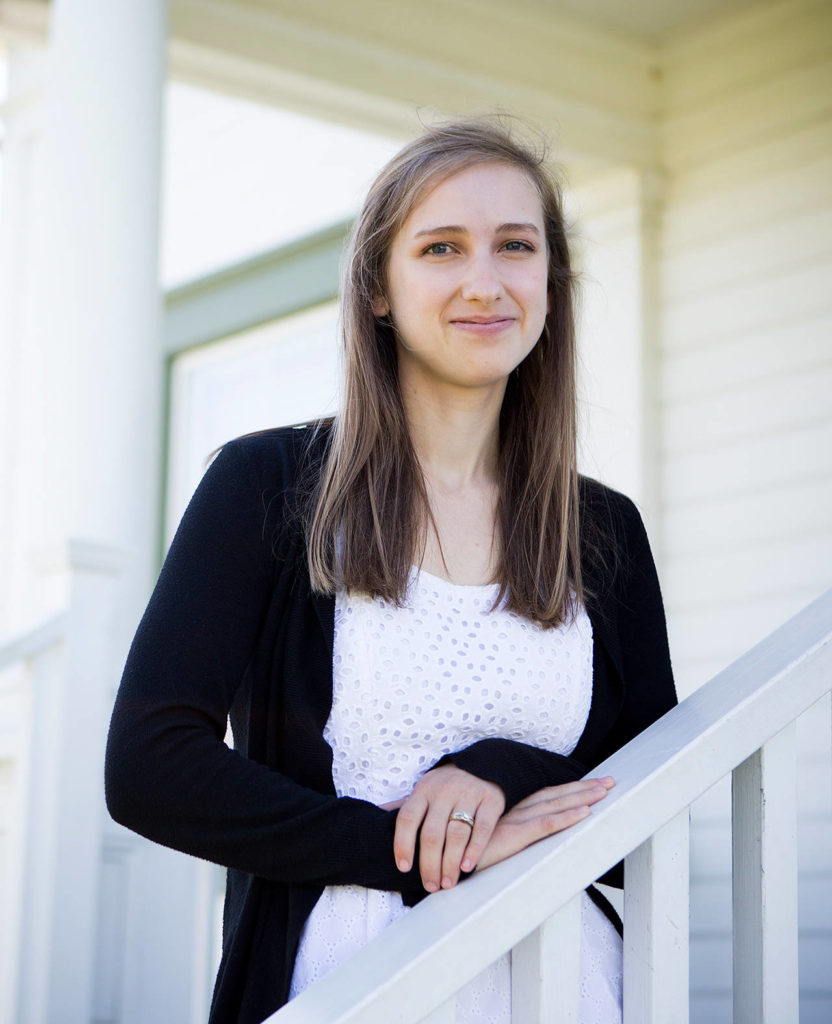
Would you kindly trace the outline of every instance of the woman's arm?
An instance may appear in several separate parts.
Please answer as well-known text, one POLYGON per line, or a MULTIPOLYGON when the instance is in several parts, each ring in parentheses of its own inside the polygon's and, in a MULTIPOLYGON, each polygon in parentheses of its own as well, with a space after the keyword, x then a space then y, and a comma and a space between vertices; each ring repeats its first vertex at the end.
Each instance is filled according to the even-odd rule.
MULTIPOLYGON (((441 759, 436 767, 452 765, 497 786, 504 795, 508 815, 514 807, 522 805, 520 818, 510 818, 512 825, 522 822, 522 828, 501 829, 514 843, 520 835, 535 833, 526 801, 550 788, 585 779, 591 764, 597 764, 623 746, 676 704, 664 614, 658 578, 643 523, 635 505, 622 495, 607 491, 601 503, 612 519, 608 535, 615 538, 616 556, 607 561, 618 568, 614 579, 593 581, 604 596, 600 612, 616 624, 624 698, 593 750, 582 740, 578 747, 587 759, 568 757, 513 740, 498 738, 486 738, 441 759)), ((611 884, 621 884, 621 872, 614 869, 614 874, 604 877, 611 884)))
POLYGON ((316 792, 228 748, 224 742, 229 711, 246 676, 276 586, 285 585, 289 601, 292 582, 275 573, 272 532, 284 515, 285 493, 294 476, 293 440, 267 448, 240 441, 227 445, 207 471, 184 516, 130 650, 113 713, 106 753, 105 780, 108 807, 115 820, 159 843, 246 872, 281 881, 326 884, 350 883, 423 894, 418 868, 400 873, 392 854, 396 815, 366 802, 316 792))

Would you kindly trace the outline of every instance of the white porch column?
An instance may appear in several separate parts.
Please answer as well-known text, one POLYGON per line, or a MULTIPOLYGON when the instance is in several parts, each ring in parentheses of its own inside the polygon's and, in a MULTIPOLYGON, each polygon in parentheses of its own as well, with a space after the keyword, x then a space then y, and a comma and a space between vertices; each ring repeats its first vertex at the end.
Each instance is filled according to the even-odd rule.
MULTIPOLYGON (((155 547, 161 380, 158 257, 162 91, 166 64, 166 0, 122 0, 108 5, 96 0, 53 0, 41 149, 36 176, 32 257, 25 280, 21 418, 22 455, 19 474, 25 550, 32 555, 74 536, 118 547, 129 554, 125 578, 134 593, 122 595, 131 619, 146 592, 155 547)), ((66 596, 46 593, 43 579, 34 579, 24 600, 33 615, 45 604, 62 604, 66 596)))
POLYGON ((41 101, 29 137, 14 150, 33 167, 16 166, 17 196, 26 199, 7 262, 16 272, 0 327, 15 331, 0 353, 11 374, 5 394, 12 396, 1 423, 14 435, 4 443, 3 482, 10 493, 14 562, 4 593, 16 619, 30 622, 70 601, 72 572, 43 572, 43 555, 65 550, 68 538, 79 538, 85 551, 113 548, 124 552, 124 570, 103 596, 97 571, 90 570, 75 596, 67 658, 38 683, 51 698, 40 705, 32 731, 54 738, 46 753, 33 745, 31 784, 26 790, 30 859, 25 865, 17 1000, 19 1024, 59 1024, 112 1018, 108 1005, 121 1001, 120 980, 110 981, 96 969, 98 935, 112 916, 98 912, 109 891, 101 882, 105 821, 102 780, 104 730, 124 650, 147 594, 155 559, 162 385, 161 306, 158 277, 162 92, 166 65, 167 0, 53 0, 41 101))
POLYGON ((22 629, 31 622, 20 598, 21 581, 26 577, 25 536, 28 517, 21 506, 20 467, 25 458, 31 458, 33 453, 24 451, 21 392, 24 345, 23 291, 30 262, 34 172, 38 151, 42 109, 42 85, 45 59, 42 47, 14 40, 5 53, 8 63, 8 91, 1 114, 4 128, 2 193, 0 205, 0 497, 0 635, 22 629))

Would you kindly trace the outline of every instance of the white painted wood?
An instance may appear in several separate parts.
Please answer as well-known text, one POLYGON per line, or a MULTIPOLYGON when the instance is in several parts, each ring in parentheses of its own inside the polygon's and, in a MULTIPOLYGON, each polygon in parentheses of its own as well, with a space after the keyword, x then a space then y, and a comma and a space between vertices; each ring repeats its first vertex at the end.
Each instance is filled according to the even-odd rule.
POLYGON ((761 280, 756 280, 735 284, 732 288, 665 302, 662 311, 662 345, 668 351, 684 350, 703 344, 720 344, 750 331, 763 330, 771 325, 825 316, 829 311, 827 286, 832 266, 832 259, 814 260, 803 267, 790 266, 761 280))
POLYGON ((720 600, 727 603, 766 596, 776 597, 802 586, 812 586, 820 593, 829 580, 829 573, 832 566, 832 532, 819 531, 806 537, 796 533, 791 536, 774 538, 767 544, 765 561, 761 562, 758 545, 743 547, 738 543, 733 550, 692 553, 666 560, 669 570, 677 573, 687 581, 684 599, 684 607, 705 607, 714 597, 714 579, 720 579, 720 600))
POLYGON ((65 642, 58 658, 44 663, 33 677, 29 743, 29 779, 26 795, 27 820, 24 844, 27 863, 22 898, 20 1024, 58 1024, 69 1017, 84 1021, 92 1018, 101 840, 103 751, 100 739, 105 732, 109 707, 114 576, 96 569, 71 568, 70 601, 65 642))
POLYGON ((479 874, 454 889, 429 898, 353 957, 270 1018, 276 1024, 360 1024, 418 1021, 437 999, 445 999, 567 902, 594 879, 641 844, 832 687, 832 595, 829 591, 596 769, 599 774, 613 774, 618 784, 587 820, 479 874), (431 978, 430 997, 425 990, 425 978, 431 978))
POLYGON ((714 19, 708 23, 702 18, 699 29, 677 34, 663 48, 663 66, 666 76, 666 94, 668 105, 674 110, 695 108, 718 99, 728 93, 741 92, 748 82, 764 76, 773 77, 787 73, 794 68, 813 63, 828 52, 828 41, 832 32, 832 12, 825 0, 781 0, 777 3, 758 4, 738 18, 714 19), (708 75, 695 72, 707 63, 708 75))
POLYGON ((796 826, 795 726, 790 723, 733 771, 733 992, 735 1024, 796 1024, 798 1017, 797 868, 796 826))
POLYGON ((456 1002, 454 997, 446 1001, 436 1009, 422 1018, 420 1024, 455 1024, 456 1014, 456 1002))
POLYGON ((537 1024, 542 1021, 558 1024, 579 1024, 580 994, 581 905, 582 897, 579 893, 513 948, 511 955, 512 987, 512 1024, 537 1024))
POLYGON ((829 87, 829 72, 824 60, 789 71, 781 77, 762 77, 748 84, 746 88, 717 98, 711 103, 684 113, 670 114, 664 122, 663 131, 668 168, 674 172, 688 165, 706 162, 717 155, 722 147, 750 145, 759 137, 777 133, 786 133, 794 119, 794 110, 799 109, 808 118, 823 118, 826 114, 824 99, 829 87))
POLYGON ((687 1024, 689 1016, 689 812, 686 808, 626 857, 625 861, 624 1004, 624 1024, 687 1024))
POLYGON ((832 418, 793 429, 787 433, 756 437, 718 447, 668 458, 665 463, 667 487, 674 504, 725 496, 745 494, 752 502, 754 491, 786 487, 791 483, 828 475, 829 452, 832 452, 832 418))
POLYGON ((499 2, 479 2, 474 10, 466 0, 397 4, 395 19, 388 18, 376 0, 361 0, 346 7, 335 0, 321 0, 313 13, 294 3, 242 4, 219 0, 208 5, 198 0, 177 0, 171 8, 172 72, 186 80, 303 112, 394 135, 409 135, 418 129, 417 112, 440 111, 447 113, 497 107, 518 112, 557 131, 562 151, 642 166, 654 166, 655 129, 650 116, 655 85, 652 48, 647 42, 561 17, 550 7, 518 0, 509 7, 499 2), (501 61, 493 60, 495 39, 501 40, 501 61), (510 72, 513 65, 525 68, 522 76, 510 72), (441 20, 441 34, 432 29, 441 20))
POLYGON ((29 660, 64 638, 66 633, 68 618, 67 613, 59 613, 25 632, 0 640, 0 672, 20 661, 29 660))
POLYGON ((761 544, 775 543, 785 534, 784 523, 788 520, 795 535, 823 536, 829 525, 829 511, 832 507, 832 479, 796 481, 789 490, 770 490, 756 504, 754 517, 748 516, 749 500, 745 495, 726 496, 716 495, 711 500, 677 507, 669 510, 663 521, 663 537, 668 548, 679 557, 700 554, 706 550, 712 553, 735 549, 739 544, 759 550, 761 544))
POLYGON ((338 290, 339 266, 351 222, 343 222, 308 236, 299 243, 293 242, 195 283, 174 289, 166 294, 164 342, 165 354, 171 356, 194 346, 229 336, 335 298, 338 290))
POLYGON ((674 300, 751 279, 759 279, 793 265, 804 265, 810 260, 827 258, 830 252, 830 226, 832 211, 827 188, 826 202, 802 206, 797 210, 770 210, 766 220, 729 231, 723 229, 717 236, 703 239, 695 244, 689 243, 682 250, 667 251, 662 269, 663 287, 667 298, 674 300))

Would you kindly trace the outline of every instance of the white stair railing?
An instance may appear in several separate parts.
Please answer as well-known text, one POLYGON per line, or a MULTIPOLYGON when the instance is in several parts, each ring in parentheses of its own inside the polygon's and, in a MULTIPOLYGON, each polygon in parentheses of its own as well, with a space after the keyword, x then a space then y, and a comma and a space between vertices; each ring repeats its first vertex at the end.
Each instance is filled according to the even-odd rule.
POLYGON ((624 1024, 685 1024, 688 1020, 688 825, 690 804, 724 776, 733 773, 734 934, 734 1021, 738 1024, 794 1024, 797 1020, 797 876, 794 774, 794 721, 832 688, 832 591, 828 592, 736 661, 592 773, 613 775, 618 783, 588 819, 445 892, 425 900, 356 955, 268 1019, 269 1024, 453 1024, 456 992, 502 954, 512 950, 512 1024, 577 1022, 580 932, 579 893, 621 859, 625 862, 624 1024))
POLYGON ((0 1021, 51 1024, 93 1020, 94 949, 101 854, 103 739, 112 691, 114 594, 124 556, 105 545, 69 540, 59 571, 65 574, 68 608, 25 633, 0 641, 0 759, 6 765, 4 776, 13 791, 5 797, 13 809, 3 840, 9 870, 0 881, 0 995, 0 1021))

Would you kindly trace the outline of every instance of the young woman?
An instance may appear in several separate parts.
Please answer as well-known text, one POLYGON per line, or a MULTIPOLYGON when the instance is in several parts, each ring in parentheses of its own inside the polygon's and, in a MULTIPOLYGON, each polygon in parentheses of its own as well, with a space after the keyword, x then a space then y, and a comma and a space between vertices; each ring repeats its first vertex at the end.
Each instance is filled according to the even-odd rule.
MULTIPOLYGON (((107 803, 114 818, 159 842, 229 867, 222 958, 211 1015, 212 1024, 255 1024, 351 954, 423 897, 584 818, 614 783, 586 776, 597 764, 675 704, 660 592, 643 526, 632 502, 576 473, 573 279, 559 194, 540 156, 493 119, 432 127, 404 149, 376 178, 354 230, 343 293, 344 384, 342 410, 332 421, 265 432, 226 444, 207 472, 183 519, 130 652, 113 716, 107 754, 107 803), (236 749, 222 743, 230 715, 236 749)), ((621 940, 591 891, 583 907, 582 1024, 615 1024, 621 1016, 621 940)), ((459 1022, 510 1022, 510 964, 506 956, 464 989, 457 1000, 459 1022)))

